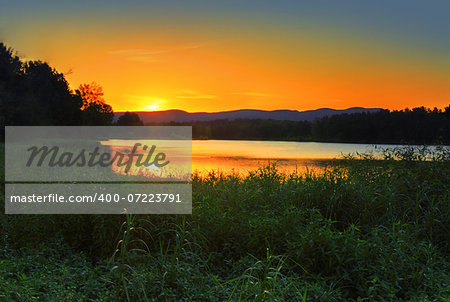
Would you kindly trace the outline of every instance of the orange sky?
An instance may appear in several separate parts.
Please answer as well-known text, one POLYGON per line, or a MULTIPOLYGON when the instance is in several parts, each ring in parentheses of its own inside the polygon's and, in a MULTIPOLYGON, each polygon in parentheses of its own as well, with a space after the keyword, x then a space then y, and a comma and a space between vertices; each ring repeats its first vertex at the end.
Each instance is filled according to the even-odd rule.
POLYGON ((362 30, 319 24, 313 27, 258 22, 256 26, 247 20, 225 25, 219 22, 213 22, 210 29, 206 23, 186 22, 182 25, 165 26, 165 23, 127 22, 128 19, 91 18, 86 22, 81 22, 72 16, 56 18, 35 23, 21 23, 14 27, 14 33, 6 31, 4 40, 26 58, 46 60, 60 71, 66 73, 72 88, 76 88, 79 84, 95 81, 103 87, 106 101, 117 111, 134 111, 180 109, 192 112, 203 111, 209 112, 249 108, 271 110, 282 109, 305 110, 327 107, 341 109, 355 106, 399 109, 423 105, 442 108, 450 103, 450 65, 449 55, 441 51, 434 51, 432 45, 418 44, 414 41, 387 34, 368 34, 362 30))

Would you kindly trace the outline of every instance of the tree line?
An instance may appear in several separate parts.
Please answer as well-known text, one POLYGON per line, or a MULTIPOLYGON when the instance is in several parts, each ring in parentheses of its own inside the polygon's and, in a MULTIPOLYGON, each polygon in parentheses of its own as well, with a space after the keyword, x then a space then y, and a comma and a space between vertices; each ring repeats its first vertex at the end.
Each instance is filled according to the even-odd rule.
POLYGON ((435 108, 431 109, 421 107, 399 110, 381 110, 377 112, 367 113, 340 114, 317 119, 313 121, 289 121, 254 119, 220 120, 201 122, 178 123, 172 122, 164 125, 189 125, 193 127, 193 139, 200 139, 260 140, 310 141, 325 142, 372 143, 429 144, 450 144, 450 105, 443 110, 435 108))
POLYGON ((85 84, 80 85, 77 90, 71 90, 64 74, 51 67, 48 63, 38 60, 23 61, 13 49, 0 42, 0 113, 0 123, 3 127, 7 125, 111 125, 114 115, 111 106, 106 103, 103 97, 103 89, 95 83, 85 84))
MULTIPOLYGON (((95 83, 81 84, 76 90, 71 90, 64 74, 51 67, 48 63, 38 60, 25 61, 21 59, 13 49, 0 42, 0 124, 3 129, 5 125, 12 126, 22 126, 31 125, 42 126, 46 125, 53 126, 62 126, 79 125, 96 126, 113 125, 114 112, 111 106, 106 103, 102 87, 95 83)), ((137 114, 126 113, 119 118, 114 125, 132 126, 144 125, 137 114)), ((0 135, 4 136, 4 130, 0 135)))

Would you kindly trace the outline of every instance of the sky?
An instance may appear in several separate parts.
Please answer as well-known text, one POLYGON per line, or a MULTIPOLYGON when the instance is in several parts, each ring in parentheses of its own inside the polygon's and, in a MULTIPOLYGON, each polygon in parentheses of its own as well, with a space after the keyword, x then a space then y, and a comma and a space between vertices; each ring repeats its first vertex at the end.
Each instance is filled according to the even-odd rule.
POLYGON ((30 1, 19 0, 2 3, 0 13, 0 40, 16 50, 23 59, 42 59, 66 75, 72 89, 76 89, 80 84, 95 82, 103 87, 106 101, 117 111, 141 111, 179 109, 191 112, 211 112, 241 109, 275 110, 279 109, 306 110, 321 108, 376 107, 391 109, 422 106, 443 108, 450 104, 450 1, 383 0, 371 1, 354 0, 334 1, 317 0, 313 1, 259 0, 201 1, 197 0, 133 1, 100 0, 94 1, 30 1))

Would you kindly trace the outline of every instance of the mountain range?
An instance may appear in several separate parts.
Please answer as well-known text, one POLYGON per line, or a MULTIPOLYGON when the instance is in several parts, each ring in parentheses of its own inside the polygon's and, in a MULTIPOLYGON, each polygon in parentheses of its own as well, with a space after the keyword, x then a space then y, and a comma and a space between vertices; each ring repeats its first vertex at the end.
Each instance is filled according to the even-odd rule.
MULTIPOLYGON (((180 122, 209 121, 221 119, 235 120, 238 119, 269 119, 278 120, 301 121, 311 121, 318 118, 340 114, 347 114, 367 112, 375 112, 381 110, 381 108, 373 108, 353 107, 348 109, 340 110, 326 108, 322 108, 314 110, 303 111, 291 110, 277 110, 271 111, 248 109, 208 113, 206 112, 194 112, 192 113, 181 110, 151 111, 152 112, 135 112, 145 124, 148 123, 180 122)), ((124 112, 116 112, 113 120, 117 120, 124 112)))

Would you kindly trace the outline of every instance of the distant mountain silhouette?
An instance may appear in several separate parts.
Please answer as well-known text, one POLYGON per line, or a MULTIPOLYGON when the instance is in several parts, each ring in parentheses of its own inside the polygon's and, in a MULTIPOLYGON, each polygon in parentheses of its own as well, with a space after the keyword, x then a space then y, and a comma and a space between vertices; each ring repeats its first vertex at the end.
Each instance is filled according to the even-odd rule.
MULTIPOLYGON (((317 118, 347 113, 348 114, 366 112, 375 112, 381 110, 381 108, 371 108, 353 107, 343 110, 339 110, 327 108, 323 108, 315 110, 302 111, 290 110, 278 110, 270 111, 247 109, 211 113, 201 112, 190 113, 182 110, 174 110, 147 112, 136 112, 144 123, 152 123, 172 122, 170 121, 179 122, 210 121, 214 120, 223 119, 233 120, 240 119, 268 119, 277 120, 300 121, 311 121, 317 118)), ((116 121, 125 112, 116 112, 114 120, 116 121)))

